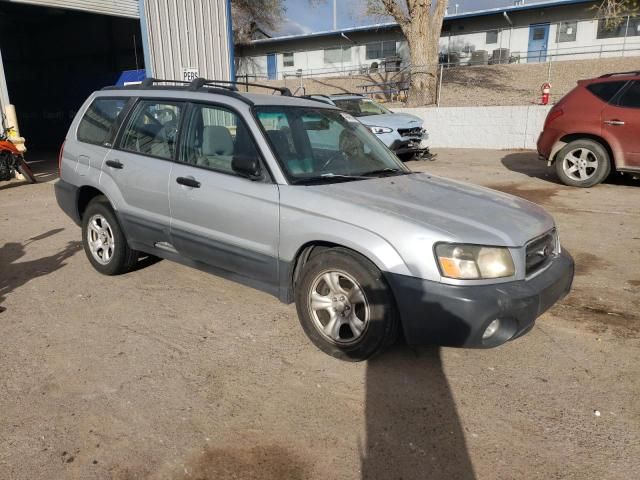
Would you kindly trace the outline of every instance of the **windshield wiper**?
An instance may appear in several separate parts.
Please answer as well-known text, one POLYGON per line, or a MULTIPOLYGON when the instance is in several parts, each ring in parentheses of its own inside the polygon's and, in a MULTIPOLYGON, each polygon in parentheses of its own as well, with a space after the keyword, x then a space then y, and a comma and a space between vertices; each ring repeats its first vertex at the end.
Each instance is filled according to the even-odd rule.
POLYGON ((368 177, 384 174, 405 175, 411 173, 397 168, 392 168, 389 167, 385 168, 366 172, 361 175, 368 177))
POLYGON ((370 179, 372 177, 366 176, 349 175, 343 174, 326 173, 319 176, 303 178, 297 178, 290 183, 295 184, 305 184, 320 183, 332 180, 345 181, 350 181, 370 179))
POLYGON ((359 175, 338 174, 332 173, 324 173, 326 174, 321 174, 320 178, 334 178, 355 179, 364 179, 368 178, 367 176, 359 175))

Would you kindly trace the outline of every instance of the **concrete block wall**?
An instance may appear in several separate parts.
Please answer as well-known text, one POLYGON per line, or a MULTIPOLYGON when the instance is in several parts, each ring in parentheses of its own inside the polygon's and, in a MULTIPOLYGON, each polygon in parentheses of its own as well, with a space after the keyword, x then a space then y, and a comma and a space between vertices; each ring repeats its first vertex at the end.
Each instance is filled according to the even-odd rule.
POLYGON ((476 148, 499 149, 535 149, 538 136, 542 130, 545 118, 551 106, 532 106, 458 107, 424 108, 395 108, 395 112, 411 113, 423 119, 425 127, 429 135, 429 146, 436 148, 476 148))

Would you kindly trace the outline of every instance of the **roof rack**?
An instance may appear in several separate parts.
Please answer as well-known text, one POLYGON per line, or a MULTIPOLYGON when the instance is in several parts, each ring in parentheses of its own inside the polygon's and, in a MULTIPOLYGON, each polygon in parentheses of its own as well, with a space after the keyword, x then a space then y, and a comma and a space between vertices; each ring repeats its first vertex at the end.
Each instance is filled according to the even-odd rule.
POLYGON ((147 78, 145 78, 140 84, 141 87, 145 87, 145 88, 153 86, 156 83, 171 83, 184 84, 188 84, 191 82, 176 80, 158 79, 151 77, 147 78))
MULTIPOLYGON (((196 88, 192 88, 195 81, 187 81, 151 78, 144 79, 142 83, 124 86, 113 86, 105 87, 101 90, 137 89, 163 88, 173 90, 181 90, 185 89, 196 90, 202 86, 206 86, 214 90, 216 94, 231 96, 249 105, 253 106, 255 103, 237 92, 237 88, 232 85, 217 85, 217 81, 204 80, 209 85, 200 85, 196 88), (161 87, 158 83, 178 84, 174 86, 169 86, 161 87)), ((223 82, 231 84, 232 82, 223 82)))
POLYGON ((180 86, 183 85, 191 90, 195 90, 205 85, 205 84, 220 88, 233 91, 237 91, 237 88, 231 85, 226 85, 234 82, 207 80, 197 78, 192 81, 190 81, 159 79, 151 77, 143 80, 140 85, 143 88, 148 88, 160 83, 174 83, 180 86), (224 85, 216 85, 219 83, 226 84, 224 85), (201 80, 205 80, 202 83, 201 80))
MULTIPOLYGON (((251 82, 239 81, 227 81, 209 80, 205 80, 205 84, 210 82, 215 83, 223 83, 237 85, 251 86, 268 89, 279 92, 283 96, 293 96, 289 88, 285 87, 279 87, 263 84, 251 82)), ((195 81, 200 79, 196 79, 195 81)))
POLYGON ((332 93, 325 95, 328 96, 359 96, 363 97, 365 96, 363 92, 335 92, 337 93, 332 93))
POLYGON ((626 72, 620 72, 605 74, 597 78, 606 78, 615 76, 630 75, 640 75, 640 71, 630 71, 626 72))
POLYGON ((302 98, 313 101, 320 102, 324 104, 329 104, 333 105, 333 103, 329 96, 324 94, 305 94, 307 95, 302 95, 297 98, 302 98), (327 103, 330 102, 332 103, 327 103))
POLYGON ((291 91, 286 87, 277 87, 256 83, 197 78, 192 81, 188 81, 164 79, 159 79, 151 77, 145 79, 139 84, 123 86, 124 87, 114 86, 105 87, 101 90, 134 89, 162 88, 159 83, 178 84, 176 85, 163 87, 169 89, 186 89, 194 91, 207 87, 209 89, 218 90, 214 93, 231 96, 250 105, 254 105, 254 102, 238 92, 237 84, 264 88, 279 92, 283 96, 292 96, 291 91))

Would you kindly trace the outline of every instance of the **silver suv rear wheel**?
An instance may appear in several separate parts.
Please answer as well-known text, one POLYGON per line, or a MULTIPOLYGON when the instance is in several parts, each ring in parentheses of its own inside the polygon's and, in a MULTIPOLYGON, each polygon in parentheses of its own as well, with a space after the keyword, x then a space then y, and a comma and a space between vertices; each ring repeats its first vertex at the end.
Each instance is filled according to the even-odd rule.
POLYGON ((88 259, 96 270, 106 275, 114 275, 127 272, 136 264, 138 257, 138 252, 129 247, 125 235, 107 198, 103 196, 97 196, 91 200, 83 214, 82 221, 83 246, 88 259))
POLYGON ((113 257, 115 246, 115 241, 112 228, 106 219, 101 214, 95 214, 89 219, 87 227, 87 234, 89 249, 94 259, 102 265, 106 265, 113 257))

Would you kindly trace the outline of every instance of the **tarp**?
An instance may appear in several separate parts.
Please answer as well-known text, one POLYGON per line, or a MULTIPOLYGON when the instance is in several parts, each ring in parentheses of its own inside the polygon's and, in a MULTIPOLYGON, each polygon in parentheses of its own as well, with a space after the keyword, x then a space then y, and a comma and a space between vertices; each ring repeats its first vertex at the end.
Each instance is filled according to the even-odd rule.
POLYGON ((130 83, 136 83, 140 82, 146 78, 146 72, 143 68, 143 70, 131 70, 123 71, 117 81, 115 86, 123 86, 130 83))

